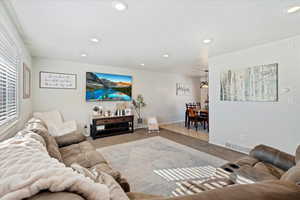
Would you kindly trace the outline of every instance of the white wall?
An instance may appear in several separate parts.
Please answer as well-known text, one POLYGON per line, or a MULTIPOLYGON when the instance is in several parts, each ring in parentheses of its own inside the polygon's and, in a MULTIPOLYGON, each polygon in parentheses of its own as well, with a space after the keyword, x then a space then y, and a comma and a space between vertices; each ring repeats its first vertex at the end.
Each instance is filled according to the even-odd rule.
POLYGON ((20 50, 21 61, 19 71, 19 103, 20 101, 19 113, 20 115, 18 120, 17 123, 11 124, 11 123, 0 127, 0 140, 2 140, 9 137, 13 135, 20 129, 23 127, 24 123, 29 117, 32 111, 32 100, 31 98, 27 99, 23 99, 23 62, 25 62, 30 69, 31 67, 31 57, 28 51, 18 33, 15 27, 8 16, 6 11, 1 1, 0 4, 0 24, 4 26, 6 30, 20 50))
POLYGON ((210 58, 209 62, 210 68, 210 138, 211 142, 223 145, 227 142, 250 148, 262 143, 276 147, 288 152, 294 153, 297 146, 300 142, 300 134, 299 129, 300 119, 299 115, 300 109, 300 37, 296 37, 260 46, 216 57, 210 58), (265 64, 270 64, 273 63, 279 63, 279 102, 220 102, 220 72, 229 69, 234 69, 243 68, 265 64), (283 92, 284 88, 290 88, 290 93, 283 92))
POLYGON ((151 116, 157 116, 160 123, 165 123, 184 120, 184 115, 185 103, 198 100, 199 96, 199 78, 193 78, 181 75, 139 70, 134 70, 118 67, 100 66, 88 64, 64 61, 36 58, 33 59, 34 72, 34 91, 33 104, 34 111, 46 111, 54 109, 60 110, 66 120, 76 119, 82 126, 88 124, 89 118, 93 105, 101 105, 105 108, 115 110, 115 102, 85 102, 85 73, 89 71, 92 72, 97 72, 121 74, 133 76, 133 95, 134 99, 139 93, 143 95, 148 106, 143 111, 144 117, 151 116), (77 90, 46 89, 39 89, 39 71, 60 72, 77 74, 77 90), (190 85, 193 91, 191 96, 176 96, 176 83, 180 82, 190 85))

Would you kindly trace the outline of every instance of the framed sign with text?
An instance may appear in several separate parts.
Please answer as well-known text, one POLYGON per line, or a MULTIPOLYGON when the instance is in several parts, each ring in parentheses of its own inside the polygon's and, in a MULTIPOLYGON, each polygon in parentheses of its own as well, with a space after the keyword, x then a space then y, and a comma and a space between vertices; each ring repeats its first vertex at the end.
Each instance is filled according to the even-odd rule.
POLYGON ((75 74, 58 73, 52 72, 47 72, 41 71, 40 74, 40 80, 39 85, 40 83, 40 88, 57 89, 76 89, 77 87, 77 75, 75 74))

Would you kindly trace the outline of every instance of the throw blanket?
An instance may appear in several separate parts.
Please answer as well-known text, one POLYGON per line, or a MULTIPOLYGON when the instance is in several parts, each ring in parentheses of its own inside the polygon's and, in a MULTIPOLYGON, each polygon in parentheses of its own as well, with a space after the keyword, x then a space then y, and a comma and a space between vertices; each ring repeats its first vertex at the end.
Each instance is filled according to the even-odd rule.
POLYGON ((46 149, 43 144, 43 139, 38 135, 34 133, 30 133, 23 136, 20 135, 0 143, 0 200, 16 200, 30 197, 42 190, 48 190, 52 192, 68 191, 79 194, 89 200, 109 200, 110 197, 108 187, 102 184, 93 182, 92 180, 77 173, 70 168, 68 168, 57 160, 49 156, 46 149))

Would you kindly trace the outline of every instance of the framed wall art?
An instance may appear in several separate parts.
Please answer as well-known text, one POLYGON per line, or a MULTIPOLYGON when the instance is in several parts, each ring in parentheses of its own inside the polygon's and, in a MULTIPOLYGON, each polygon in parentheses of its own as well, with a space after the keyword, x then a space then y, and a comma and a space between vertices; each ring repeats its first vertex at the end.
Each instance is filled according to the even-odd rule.
POLYGON ((24 63, 23 64, 23 99, 27 99, 30 98, 31 94, 31 71, 29 67, 24 63))
POLYGON ((276 62, 275 64, 263 65, 252 67, 247 68, 240 70, 229 70, 225 71, 221 74, 220 81, 220 97, 221 101, 246 101, 269 102, 274 102, 278 101, 278 65, 276 62))
POLYGON ((41 71, 40 74, 40 80, 39 85, 40 83, 40 88, 55 89, 76 89, 77 87, 77 75, 75 74, 60 73, 52 72, 47 72, 41 71))

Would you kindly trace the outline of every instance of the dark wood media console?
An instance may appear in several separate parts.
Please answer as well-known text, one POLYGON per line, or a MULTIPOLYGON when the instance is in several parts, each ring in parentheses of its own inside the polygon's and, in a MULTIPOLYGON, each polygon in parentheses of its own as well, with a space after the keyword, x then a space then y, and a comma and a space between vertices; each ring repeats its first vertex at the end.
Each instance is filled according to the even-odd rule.
POLYGON ((133 133, 134 131, 134 116, 121 116, 105 117, 101 117, 93 116, 92 119, 92 123, 90 127, 90 134, 93 139, 110 136, 124 134, 129 133, 133 133))

